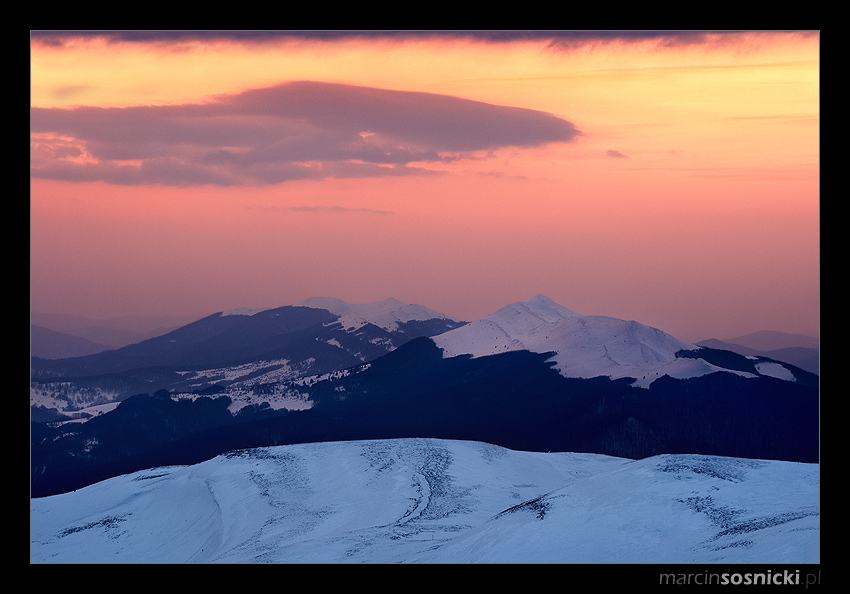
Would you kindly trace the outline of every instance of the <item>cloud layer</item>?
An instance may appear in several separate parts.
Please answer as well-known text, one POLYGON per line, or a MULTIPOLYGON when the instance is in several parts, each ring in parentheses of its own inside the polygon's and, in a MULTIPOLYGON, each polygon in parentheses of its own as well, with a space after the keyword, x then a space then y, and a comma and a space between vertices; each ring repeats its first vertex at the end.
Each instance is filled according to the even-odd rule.
POLYGON ((394 30, 189 30, 146 30, 142 31, 74 30, 30 31, 31 39, 42 44, 60 47, 75 40, 97 38, 107 40, 111 43, 161 43, 165 44, 200 41, 205 42, 223 41, 260 44, 290 39, 328 41, 351 39, 386 40, 465 39, 486 43, 500 43, 532 41, 543 41, 562 49, 609 43, 634 43, 651 42, 660 48, 690 45, 710 45, 720 42, 735 42, 754 35, 788 34, 817 35, 818 30, 624 30, 394 30))
POLYGON ((530 147, 555 142, 570 142, 581 134, 572 123, 550 114, 534 110, 490 104, 443 95, 388 90, 349 85, 303 81, 215 97, 209 103, 113 108, 88 107, 31 109, 32 152, 31 167, 33 177, 74 181, 103 181, 118 185, 159 184, 178 186, 204 185, 269 185, 289 180, 429 174, 428 163, 450 161, 462 155, 508 147, 530 147))

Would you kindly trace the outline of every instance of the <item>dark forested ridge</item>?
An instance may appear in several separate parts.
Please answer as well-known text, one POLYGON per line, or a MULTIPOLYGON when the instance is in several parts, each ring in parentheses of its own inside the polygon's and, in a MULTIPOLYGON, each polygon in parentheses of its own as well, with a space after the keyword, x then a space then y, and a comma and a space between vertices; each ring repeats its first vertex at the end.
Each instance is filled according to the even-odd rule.
POLYGON ((390 331, 370 323, 350 332, 342 328, 338 316, 324 309, 298 306, 284 306, 249 315, 230 315, 214 314, 163 335, 117 349, 80 357, 61 359, 31 358, 32 373, 35 378, 84 378, 151 368, 184 369, 205 369, 242 364, 267 359, 288 358, 294 362, 312 358, 318 361, 323 370, 336 369, 379 356, 413 338, 437 334, 461 326, 463 322, 439 318, 399 323, 397 329, 390 331), (328 341, 333 341, 341 346, 330 345, 328 341))
MULTIPOLYGON (((591 452, 638 459, 660 453, 689 453, 813 462, 819 460, 819 392, 817 376, 798 370, 802 381, 790 382, 766 376, 746 377, 726 371, 688 379, 659 378, 648 389, 631 387, 629 378, 615 380, 605 377, 579 379, 562 377, 546 360, 551 355, 517 351, 477 358, 466 356, 444 358, 432 340, 422 336, 367 364, 350 368, 351 373, 317 382, 309 388, 314 405, 310 410, 283 412, 260 406, 248 408, 233 416, 227 409, 230 399, 215 389, 191 402, 171 400, 167 391, 125 399, 115 410, 77 426, 52 427, 44 423, 32 423, 32 496, 42 496, 78 488, 110 476, 156 466, 194 463, 234 449, 295 443, 402 437, 429 437, 483 441, 517 450, 591 452)), ((744 358, 728 361, 727 365, 753 365, 744 358)), ((706 355, 716 359, 730 356, 715 351, 706 355)))
MULTIPOLYGON (((326 373, 350 367, 381 356, 414 338, 434 335, 462 326, 464 322, 443 318, 398 322, 389 330, 372 323, 366 323, 356 328, 344 328, 337 315, 323 309, 299 306, 286 306, 249 315, 212 315, 177 329, 167 334, 118 349, 86 356, 58 359, 31 358, 31 380, 37 391, 48 392, 64 401, 76 391, 110 393, 104 401, 120 401, 133 395, 167 389, 173 392, 191 392, 208 384, 241 382, 285 366, 292 377, 326 373), (241 365, 252 366, 254 370, 241 372, 236 379, 226 380, 220 370, 241 365), (208 381, 206 371, 215 379, 208 381)), ((34 419, 42 419, 51 411, 42 411, 35 405, 32 412, 34 419)))

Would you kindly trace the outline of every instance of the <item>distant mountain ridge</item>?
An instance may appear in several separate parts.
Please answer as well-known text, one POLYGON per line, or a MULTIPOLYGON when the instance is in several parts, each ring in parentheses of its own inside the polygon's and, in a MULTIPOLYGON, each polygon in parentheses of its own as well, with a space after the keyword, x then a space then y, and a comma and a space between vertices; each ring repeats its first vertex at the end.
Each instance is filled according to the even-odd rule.
POLYGON ((400 326, 413 322, 423 322, 433 320, 444 320, 451 326, 458 326, 467 323, 418 304, 406 304, 392 297, 378 302, 364 303, 360 304, 348 303, 335 298, 321 297, 313 297, 293 304, 297 306, 328 310, 339 317, 339 321, 345 330, 349 331, 358 329, 367 324, 373 324, 387 331, 392 332, 399 330, 400 326))
POLYGON ((466 323, 421 306, 404 304, 394 299, 364 304, 351 304, 325 298, 312 298, 296 305, 273 308, 237 309, 216 313, 161 335, 120 348, 85 356, 47 359, 35 356, 31 360, 31 375, 34 382, 32 404, 61 410, 61 394, 50 387, 62 385, 63 394, 69 381, 79 388, 73 404, 75 412, 85 407, 86 393, 92 393, 91 402, 97 406, 135 394, 163 389, 191 391, 273 372, 278 379, 291 379, 305 375, 326 373, 359 364, 387 353, 410 339, 439 333, 466 323))
POLYGON ((36 325, 30 325, 30 348, 31 356, 49 359, 55 359, 88 355, 111 349, 112 347, 70 334, 56 331, 36 325))
MULTIPOLYGON (((374 323, 342 322, 340 313, 300 306, 212 316, 159 339, 159 348, 190 356, 178 366, 160 371, 160 388, 125 399, 112 410, 67 430, 60 425, 32 424, 33 489, 44 494, 153 465, 193 463, 237 448, 296 443, 422 436, 483 441, 518 450, 590 452, 637 459, 662 453, 692 453, 813 462, 819 459, 819 381, 817 375, 779 361, 690 344, 638 322, 578 314, 540 295, 511 305, 468 325, 447 318, 398 320, 398 314, 384 315, 383 322, 403 332, 411 326, 420 336, 405 335, 400 345, 393 344, 393 333, 374 323), (220 349, 231 348, 242 341, 256 354, 290 358, 221 368, 210 376, 208 367, 187 368, 192 357, 223 361, 220 349), (364 351, 374 347, 374 359, 364 351)), ((103 389, 110 382, 153 377, 153 371, 136 371, 74 380, 73 385, 103 389)), ((378 310, 386 314, 398 305, 389 299, 378 310)), ((68 385, 69 376, 50 381, 68 385)))
MULTIPOLYGON (((31 325, 38 326, 101 344, 108 348, 118 348, 166 333, 199 318, 190 316, 124 316, 102 319, 96 319, 66 314, 47 313, 36 311, 30 311, 31 325)), ((81 353, 75 356, 90 353, 81 353)))
POLYGON ((724 342, 740 345, 747 348, 762 351, 773 351, 787 348, 798 347, 818 349, 820 342, 819 337, 800 334, 794 334, 768 330, 764 330, 740 336, 724 339, 724 342))
MULTIPOLYGON (((697 342, 698 346, 727 350, 746 356, 755 357, 765 357, 794 365, 812 373, 819 374, 820 370, 819 355, 819 347, 797 346, 800 341, 804 344, 817 344, 816 339, 799 335, 792 335, 782 334, 783 339, 778 344, 791 344, 796 346, 787 346, 770 350, 762 350, 750 347, 734 342, 735 339, 725 341, 717 339, 710 339, 697 342)), ((767 346, 775 345, 775 342, 767 342, 767 346)), ((749 342, 743 336, 743 342, 749 342)), ((755 344, 765 344, 763 341, 755 344)))
POLYGON ((239 309, 216 313, 162 335, 106 353, 51 362, 34 362, 34 368, 45 373, 87 375, 121 372, 137 368, 161 366, 203 367, 241 364, 264 357, 271 359, 279 358, 287 351, 286 345, 299 340, 332 341, 332 330, 343 330, 348 333, 370 326, 362 331, 371 334, 366 341, 376 345, 383 342, 385 346, 370 350, 364 346, 365 353, 355 356, 358 362, 367 357, 386 352, 388 345, 396 345, 400 337, 410 337, 410 326, 423 330, 432 325, 438 332, 461 325, 460 321, 416 305, 406 305, 394 299, 368 304, 346 304, 336 299, 333 312, 318 305, 331 303, 326 299, 314 298, 299 304, 275 308, 239 309))

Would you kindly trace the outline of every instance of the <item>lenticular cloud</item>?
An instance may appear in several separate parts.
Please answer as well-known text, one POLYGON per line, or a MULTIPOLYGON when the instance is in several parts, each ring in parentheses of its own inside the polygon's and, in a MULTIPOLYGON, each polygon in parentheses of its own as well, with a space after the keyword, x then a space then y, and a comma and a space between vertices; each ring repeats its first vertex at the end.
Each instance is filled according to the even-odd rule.
POLYGON ((340 84, 301 81, 211 98, 210 102, 169 106, 32 108, 31 129, 33 134, 32 171, 33 177, 77 181, 103 181, 116 184, 215 185, 267 185, 294 179, 432 174, 424 165, 455 158, 460 154, 571 141, 581 134, 572 123, 548 113, 428 93, 397 91, 340 84))

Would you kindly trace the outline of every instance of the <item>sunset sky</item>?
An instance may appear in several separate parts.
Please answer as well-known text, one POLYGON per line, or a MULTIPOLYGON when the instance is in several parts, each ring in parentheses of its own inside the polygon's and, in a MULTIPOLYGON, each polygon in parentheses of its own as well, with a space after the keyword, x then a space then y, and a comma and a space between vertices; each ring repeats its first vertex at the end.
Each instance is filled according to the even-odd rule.
POLYGON ((236 307, 278 307, 320 294, 359 304, 393 297, 466 320, 478 319, 509 303, 542 294, 579 313, 638 320, 684 339, 727 338, 763 329, 819 334, 819 36, 817 32, 475 32, 205 32, 41 33, 31 34, 31 306, 34 311, 104 317, 135 314, 202 316, 236 307))

